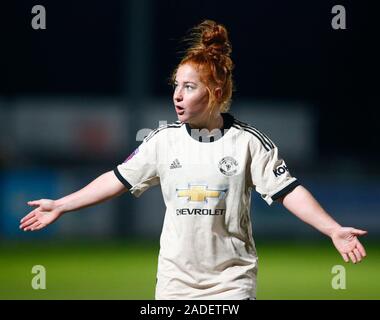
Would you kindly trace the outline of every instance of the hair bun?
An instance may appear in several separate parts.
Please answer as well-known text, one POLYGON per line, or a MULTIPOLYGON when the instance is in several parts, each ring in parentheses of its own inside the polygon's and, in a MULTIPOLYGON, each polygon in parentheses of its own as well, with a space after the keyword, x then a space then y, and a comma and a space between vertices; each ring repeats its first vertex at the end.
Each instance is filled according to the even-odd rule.
POLYGON ((218 24, 211 20, 206 20, 200 24, 199 27, 202 45, 204 46, 204 50, 211 56, 222 55, 229 55, 231 52, 231 47, 230 43, 228 39, 228 34, 226 28, 222 25, 218 24))

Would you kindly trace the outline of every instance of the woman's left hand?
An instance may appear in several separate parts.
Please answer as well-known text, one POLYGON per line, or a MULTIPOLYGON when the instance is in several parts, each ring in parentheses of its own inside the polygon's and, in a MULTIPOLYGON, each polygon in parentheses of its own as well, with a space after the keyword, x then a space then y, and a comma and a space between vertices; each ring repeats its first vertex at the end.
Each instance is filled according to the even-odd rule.
POLYGON ((333 231, 331 235, 331 238, 336 248, 340 253, 345 261, 345 262, 349 262, 350 260, 354 263, 360 262, 366 255, 366 252, 362 244, 358 240, 357 236, 361 236, 367 234, 367 231, 365 231, 349 227, 339 227, 333 231))

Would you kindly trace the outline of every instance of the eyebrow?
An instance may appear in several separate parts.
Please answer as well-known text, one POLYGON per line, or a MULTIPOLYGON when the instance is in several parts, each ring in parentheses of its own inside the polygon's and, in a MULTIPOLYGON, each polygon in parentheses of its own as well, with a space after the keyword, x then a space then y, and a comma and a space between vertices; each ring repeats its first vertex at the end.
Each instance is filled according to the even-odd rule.
MULTIPOLYGON (((190 81, 184 81, 184 84, 191 84, 198 85, 194 82, 190 81)), ((178 81, 176 80, 173 82, 178 83, 178 81)))

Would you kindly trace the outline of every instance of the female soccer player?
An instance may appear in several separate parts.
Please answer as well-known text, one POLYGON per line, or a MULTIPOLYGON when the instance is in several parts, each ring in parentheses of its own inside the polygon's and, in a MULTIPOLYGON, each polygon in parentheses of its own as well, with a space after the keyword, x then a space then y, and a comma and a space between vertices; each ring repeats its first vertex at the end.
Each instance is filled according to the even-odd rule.
POLYGON ((341 226, 329 216, 311 194, 292 177, 284 161, 279 156, 277 147, 266 135, 253 127, 234 118, 228 111, 232 93, 232 71, 231 48, 225 27, 208 19, 194 28, 191 36, 192 44, 174 72, 172 77, 174 88, 173 100, 178 119, 175 123, 162 126, 151 132, 130 156, 113 170, 103 174, 82 189, 58 200, 43 199, 28 202, 34 209, 21 220, 20 228, 26 231, 40 230, 53 222, 66 213, 99 203, 128 191, 137 197, 150 187, 160 183, 165 203, 167 208, 161 237, 156 290, 156 299, 256 299, 257 256, 251 228, 250 213, 251 190, 255 188, 269 205, 278 200, 293 214, 329 237, 345 261, 359 262, 367 255, 357 236, 365 235, 366 231, 341 226))

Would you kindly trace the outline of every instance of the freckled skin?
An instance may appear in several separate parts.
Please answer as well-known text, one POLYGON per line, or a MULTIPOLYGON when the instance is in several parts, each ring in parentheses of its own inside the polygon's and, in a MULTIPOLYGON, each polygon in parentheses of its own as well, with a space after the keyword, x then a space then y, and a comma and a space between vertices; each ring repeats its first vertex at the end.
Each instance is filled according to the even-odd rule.
POLYGON ((182 122, 188 122, 192 128, 209 128, 210 130, 214 128, 221 128, 223 121, 219 111, 216 112, 210 116, 210 113, 208 109, 209 94, 205 85, 201 80, 198 71, 190 64, 184 64, 178 68, 175 80, 175 89, 173 95, 173 102, 175 106, 179 106, 183 108, 183 110, 179 110, 176 108, 178 119, 182 122))

